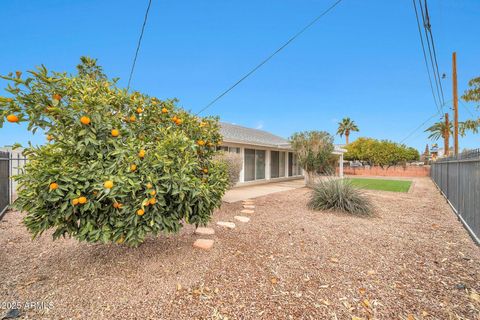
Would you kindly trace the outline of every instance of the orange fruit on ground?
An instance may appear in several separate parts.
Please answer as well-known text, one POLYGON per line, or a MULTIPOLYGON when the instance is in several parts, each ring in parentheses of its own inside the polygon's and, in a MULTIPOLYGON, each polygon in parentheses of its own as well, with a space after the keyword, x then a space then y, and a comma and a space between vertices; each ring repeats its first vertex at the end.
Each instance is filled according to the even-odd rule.
POLYGON ((81 204, 85 204, 87 202, 87 198, 83 196, 82 196, 78 198, 78 203, 81 204))
POLYGON ((201 140, 198 140, 197 143, 198 145, 203 146, 205 145, 205 141, 201 140))
POLYGON ((79 203, 79 199, 77 198, 76 198, 72 200, 72 203, 74 206, 78 204, 79 203))
POLYGON ((49 186, 50 190, 56 190, 58 188, 58 184, 54 182, 52 182, 49 186))
POLYGON ((156 203, 156 199, 155 198, 151 198, 149 201, 150 204, 153 205, 156 203))
POLYGON ((90 123, 91 121, 89 117, 85 116, 83 116, 80 118, 80 122, 85 125, 91 124, 90 123))
POLYGON ((153 189, 150 193, 152 196, 156 194, 156 191, 154 190, 153 189))
POLYGON ((137 165, 135 164, 131 164, 130 167, 130 171, 132 171, 132 172, 136 170, 137 169, 137 165))
POLYGON ((7 119, 8 122, 15 123, 19 121, 18 115, 17 117, 15 114, 11 114, 9 115, 8 115, 6 119, 7 119))
POLYGON ((54 100, 58 100, 58 101, 62 99, 60 98, 62 98, 60 94, 54 94, 53 97, 54 100))
POLYGON ((114 181, 108 180, 104 182, 104 186, 106 189, 110 189, 113 188, 114 183, 112 182, 114 181))
POLYGON ((143 109, 141 108, 137 108, 136 111, 138 114, 142 113, 143 111, 143 109))
POLYGON ((47 138, 45 138, 49 141, 53 140, 55 138, 51 135, 47 135, 47 138))
POLYGON ((162 113, 168 113, 168 109, 164 107, 164 108, 161 109, 162 113))
POLYGON ((154 186, 150 183, 146 183, 148 184, 146 185, 147 189, 150 189, 154 186))
POLYGON ((129 121, 131 122, 135 122, 136 120, 136 118, 133 114, 131 117, 130 115, 129 121))
POLYGON ((145 149, 144 151, 143 149, 139 151, 138 155, 140 158, 144 158, 145 154, 145 149))
POLYGON ((136 213, 138 214, 136 215, 142 216, 144 214, 144 210, 142 209, 138 209, 136 213))

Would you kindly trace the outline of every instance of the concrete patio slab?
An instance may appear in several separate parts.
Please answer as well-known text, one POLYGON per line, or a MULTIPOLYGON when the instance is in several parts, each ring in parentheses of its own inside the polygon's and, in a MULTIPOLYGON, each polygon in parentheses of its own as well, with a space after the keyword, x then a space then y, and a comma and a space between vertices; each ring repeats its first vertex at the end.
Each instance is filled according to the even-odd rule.
POLYGON ((236 202, 244 200, 251 199, 270 194, 279 192, 292 190, 304 187, 305 185, 303 178, 301 179, 292 180, 280 182, 274 182, 256 185, 238 187, 227 191, 222 200, 225 202, 230 203, 236 202))

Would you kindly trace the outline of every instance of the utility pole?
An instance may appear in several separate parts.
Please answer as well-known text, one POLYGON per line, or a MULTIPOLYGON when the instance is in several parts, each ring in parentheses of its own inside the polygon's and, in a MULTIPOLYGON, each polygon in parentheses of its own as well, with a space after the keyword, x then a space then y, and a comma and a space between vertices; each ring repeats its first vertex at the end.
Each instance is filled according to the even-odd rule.
POLYGON ((453 94, 454 128, 454 152, 455 156, 458 156, 459 149, 458 138, 458 99, 457 80, 456 59, 456 52, 453 52, 452 57, 452 74, 453 94))
POLYGON ((447 113, 445 113, 445 123, 444 142, 444 156, 448 156, 449 154, 449 145, 450 131, 449 114, 447 113))

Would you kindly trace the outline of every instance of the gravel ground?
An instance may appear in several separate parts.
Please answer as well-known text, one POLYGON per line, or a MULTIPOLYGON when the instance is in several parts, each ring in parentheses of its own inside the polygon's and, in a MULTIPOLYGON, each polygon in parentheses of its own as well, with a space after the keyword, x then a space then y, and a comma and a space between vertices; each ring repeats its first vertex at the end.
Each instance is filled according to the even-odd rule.
POLYGON ((331 212, 314 212, 305 208, 309 193, 306 188, 274 194, 255 199, 256 211, 247 225, 238 222, 235 230, 221 229, 213 223, 219 220, 232 221, 241 209, 241 203, 226 204, 215 213, 212 225, 216 230, 214 248, 210 251, 195 250, 191 245, 197 237, 189 225, 179 235, 152 238, 137 249, 116 245, 91 245, 68 239, 52 242, 50 234, 32 242, 21 222, 22 214, 10 211, 0 223, 0 317, 6 306, 16 301, 22 304, 21 317, 32 319, 361 319, 480 319, 480 252, 428 178, 417 178, 412 193, 367 192, 375 205, 377 213, 373 218, 359 218, 331 212), (34 307, 28 302, 41 302, 45 308, 34 307))

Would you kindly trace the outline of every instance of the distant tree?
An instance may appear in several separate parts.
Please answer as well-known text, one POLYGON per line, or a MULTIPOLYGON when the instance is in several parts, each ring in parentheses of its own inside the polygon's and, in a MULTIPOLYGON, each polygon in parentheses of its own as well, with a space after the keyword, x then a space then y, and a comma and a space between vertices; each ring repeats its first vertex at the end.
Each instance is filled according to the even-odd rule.
POLYGON ((346 144, 349 144, 349 139, 350 133, 356 131, 358 133, 359 129, 353 120, 352 121, 349 117, 345 117, 338 124, 337 134, 338 134, 341 138, 344 134, 346 139, 346 144))
POLYGON ((429 146, 427 143, 425 148, 424 155, 427 156, 430 154, 429 148, 429 146))
POLYGON ((313 179, 317 174, 326 173, 331 170, 332 156, 332 151, 334 150, 333 141, 333 137, 328 133, 324 131, 307 131, 295 133, 289 139, 293 150, 295 151, 299 164, 307 172, 307 182, 311 183, 315 180, 313 179))
POLYGON ((401 144, 386 140, 378 140, 371 138, 360 138, 346 146, 347 152, 344 156, 346 160, 358 160, 373 165, 377 165, 383 168, 419 160, 419 152, 415 149, 401 144))

